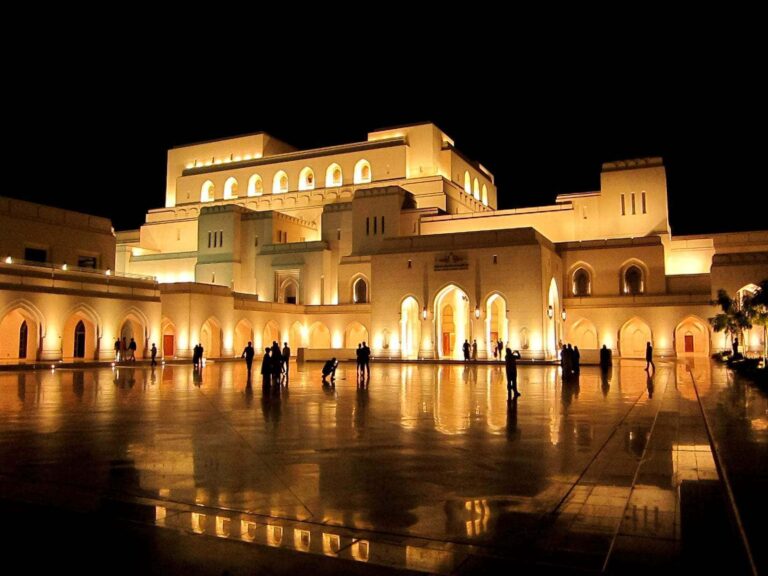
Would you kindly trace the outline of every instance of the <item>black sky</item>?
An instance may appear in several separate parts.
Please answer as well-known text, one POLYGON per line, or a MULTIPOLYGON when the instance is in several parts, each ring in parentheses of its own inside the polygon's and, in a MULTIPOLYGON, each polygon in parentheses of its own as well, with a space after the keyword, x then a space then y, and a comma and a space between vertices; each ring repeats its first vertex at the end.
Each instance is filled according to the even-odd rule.
POLYGON ((164 206, 166 151, 171 147, 192 142, 265 131, 301 149, 365 140, 368 130, 432 120, 450 136, 465 155, 484 164, 496 175, 500 208, 550 204, 558 193, 598 189, 601 162, 648 156, 662 156, 667 167, 671 224, 675 235, 735 230, 765 229, 767 204, 764 171, 765 97, 754 72, 716 56, 717 50, 694 59, 674 58, 625 61, 604 59, 601 55, 526 65, 505 58, 453 67, 431 62, 412 67, 398 55, 376 60, 371 77, 358 79, 353 72, 361 66, 351 53, 348 67, 337 53, 334 60, 342 72, 329 79, 322 72, 328 65, 321 57, 291 62, 252 61, 250 65, 201 67, 173 60, 123 60, 120 66, 104 69, 89 61, 69 69, 50 62, 44 71, 16 70, 14 97, 19 100, 6 109, 7 136, 15 145, 6 158, 18 166, 0 194, 110 217, 117 231, 141 226, 146 210, 164 206))

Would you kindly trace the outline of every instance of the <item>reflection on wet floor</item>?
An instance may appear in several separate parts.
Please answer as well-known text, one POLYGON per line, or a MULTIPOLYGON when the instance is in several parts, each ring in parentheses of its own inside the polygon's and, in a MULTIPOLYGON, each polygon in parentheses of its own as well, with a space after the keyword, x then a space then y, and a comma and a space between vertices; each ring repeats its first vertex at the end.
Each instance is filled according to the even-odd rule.
MULTIPOLYGON (((586 366, 579 377, 563 381, 556 366, 520 366, 520 399, 508 399, 501 366, 374 364, 369 382, 357 382, 353 367, 338 369, 335 387, 321 387, 320 365, 309 363, 292 370, 290 384, 276 387, 248 384, 243 364, 210 362, 202 371, 180 366, 0 373, 0 468, 9 493, 56 505, 65 505, 73 491, 96 500, 104 497, 149 505, 155 526, 191 533, 416 570, 447 573, 469 554, 499 556, 524 564, 544 563, 591 569, 619 567, 642 556, 648 566, 668 565, 680 556, 681 522, 679 491, 682 483, 719 480, 692 380, 684 364, 660 364, 654 374, 645 373, 642 362, 627 361, 604 373, 586 366)), ((691 366, 701 395, 716 394, 708 361, 691 366)), ((766 429, 764 412, 752 418, 755 430, 766 429)))

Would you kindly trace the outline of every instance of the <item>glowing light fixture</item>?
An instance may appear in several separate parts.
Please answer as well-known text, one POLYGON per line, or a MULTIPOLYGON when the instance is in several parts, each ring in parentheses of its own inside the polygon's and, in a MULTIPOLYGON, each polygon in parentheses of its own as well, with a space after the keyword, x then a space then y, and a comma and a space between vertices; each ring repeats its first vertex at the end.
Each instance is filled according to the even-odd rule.
POLYGON ((422 310, 422 317, 425 321, 427 318, 427 314, 428 314, 426 305, 424 306, 422 310))
POLYGON ((13 260, 11 256, 7 256, 5 260, 5 263, 8 264, 12 264, 13 262, 13 260))
POLYGON ((547 314, 548 318, 552 319, 553 317, 553 309, 552 305, 549 305, 547 310, 547 314))
POLYGON ((66 263, 62 265, 62 270, 64 270, 64 271, 68 270, 68 267, 66 263))
POLYGON ((481 314, 481 312, 478 304, 475 307, 474 314, 476 319, 479 319, 481 314))
POLYGON ((107 269, 105 272, 105 273, 107 276, 111 276, 112 274, 111 269, 107 269))
POLYGON ((564 307, 561 312, 561 317, 564 322, 566 319, 566 310, 564 307))

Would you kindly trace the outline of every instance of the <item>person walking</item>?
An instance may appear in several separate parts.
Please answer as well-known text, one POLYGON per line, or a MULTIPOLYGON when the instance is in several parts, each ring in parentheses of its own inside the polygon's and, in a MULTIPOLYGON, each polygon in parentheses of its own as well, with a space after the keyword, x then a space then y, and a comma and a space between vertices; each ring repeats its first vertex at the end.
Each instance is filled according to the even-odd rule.
POLYGON ((250 380, 253 359, 255 354, 255 351, 250 340, 247 344, 242 353, 240 357, 245 359, 247 370, 247 376, 250 380))
POLYGON ((646 350, 645 354, 646 364, 645 371, 649 371, 649 367, 652 367, 655 373, 655 365, 653 361, 653 348, 650 341, 646 345, 646 350))
POLYGON ((521 358, 520 352, 516 350, 513 352, 508 348, 506 348, 505 362, 507 381, 508 397, 511 397, 511 392, 514 391, 514 396, 518 398, 522 394, 518 391, 517 384, 517 360, 521 358))
POLYGON ((284 346, 282 350, 282 356, 283 370, 287 380, 289 373, 289 363, 291 355, 291 350, 287 342, 284 342, 284 346))
POLYGON ((157 365, 156 359, 157 355, 157 348, 155 343, 153 343, 151 349, 151 366, 154 366, 153 367, 157 365))

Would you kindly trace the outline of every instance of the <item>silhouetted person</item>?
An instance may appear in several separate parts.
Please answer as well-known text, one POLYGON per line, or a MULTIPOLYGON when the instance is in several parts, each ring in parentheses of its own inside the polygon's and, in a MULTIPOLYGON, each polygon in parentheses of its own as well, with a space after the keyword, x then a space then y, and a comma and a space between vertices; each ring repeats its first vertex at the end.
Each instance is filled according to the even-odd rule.
POLYGON ((370 378, 370 363, 371 349, 367 345, 365 341, 362 342, 361 361, 361 373, 367 376, 367 378, 370 378))
POLYGON ((738 341, 738 337, 735 337, 732 342, 733 355, 734 359, 738 354, 738 346, 739 342, 738 341))
POLYGON ((655 373, 655 365, 653 361, 653 348, 650 341, 646 344, 646 350, 645 354, 646 364, 645 370, 648 371, 651 366, 655 373))
POLYGON ((133 337, 131 340, 129 344, 129 357, 131 361, 135 362, 136 360, 135 354, 137 347, 137 345, 133 337))
POLYGON ((115 360, 119 362, 120 361, 122 360, 120 352, 121 350, 121 343, 119 337, 115 342, 114 346, 115 356, 115 360))
POLYGON ((241 355, 241 358, 245 358, 245 361, 247 369, 247 375, 248 379, 250 379, 252 364, 255 353, 251 340, 250 342, 249 340, 247 345, 244 349, 241 355))
POLYGON ((477 342, 476 339, 473 339, 472 348, 472 360, 475 361, 477 360, 478 348, 477 342))
POLYGON ((467 339, 462 346, 464 361, 469 361, 470 357, 470 345, 467 339))
POLYGON ((572 355, 573 370, 574 374, 579 375, 580 373, 580 354, 578 346, 574 346, 573 350, 572 355))
POLYGON ((322 369, 322 380, 324 385, 328 384, 327 378, 330 376, 330 381, 331 385, 335 385, 335 373, 338 366, 338 362, 335 357, 334 357, 325 363, 322 369))
POLYGON ((156 359, 157 355, 157 348, 155 343, 153 343, 151 349, 151 366, 154 366, 153 367, 157 365, 156 359))
POLYGON ((260 373, 261 373, 263 381, 263 388, 269 388, 270 386, 272 373, 271 366, 272 366, 270 356, 270 348, 265 348, 265 352, 262 361, 260 373))
POLYGON ((507 347, 505 358, 505 364, 507 380, 508 397, 511 397, 513 391, 515 399, 522 394, 518 391, 517 384, 517 360, 521 358, 520 352, 516 350, 513 352, 507 347))
POLYGON ((607 370, 612 364, 612 351, 604 344, 600 351, 600 366, 603 371, 607 370))
POLYGON ((289 365, 291 354, 291 350, 287 342, 284 342, 284 346, 282 350, 282 361, 283 371, 285 374, 287 381, 289 374, 289 365))

